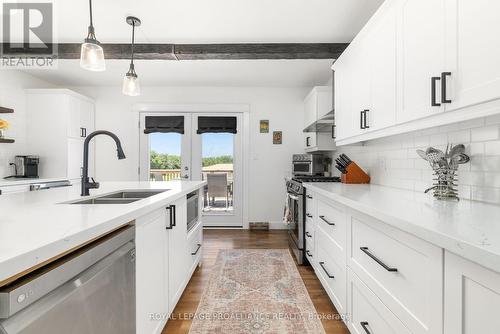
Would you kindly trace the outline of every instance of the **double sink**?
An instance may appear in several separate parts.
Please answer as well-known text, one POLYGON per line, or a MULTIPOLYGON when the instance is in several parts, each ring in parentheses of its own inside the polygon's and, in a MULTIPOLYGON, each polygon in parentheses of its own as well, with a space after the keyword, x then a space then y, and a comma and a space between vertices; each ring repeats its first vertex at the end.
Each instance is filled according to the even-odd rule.
POLYGON ((93 198, 74 201, 67 203, 70 204, 127 204, 141 200, 164 192, 168 191, 168 189, 160 189, 156 190, 135 190, 119 191, 108 194, 103 195, 93 198))

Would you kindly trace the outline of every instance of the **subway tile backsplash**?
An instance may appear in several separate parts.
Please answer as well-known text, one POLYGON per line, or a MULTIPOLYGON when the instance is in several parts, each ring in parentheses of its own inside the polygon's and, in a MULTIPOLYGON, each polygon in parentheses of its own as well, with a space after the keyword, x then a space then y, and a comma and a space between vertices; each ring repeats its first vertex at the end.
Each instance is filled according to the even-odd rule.
POLYGON ((459 196, 463 198, 500 204, 500 115, 463 122, 365 142, 361 145, 340 146, 334 156, 343 153, 347 154, 369 173, 372 179, 371 183, 382 185, 418 191, 423 191, 432 185, 432 170, 429 163, 420 158, 416 153, 416 149, 426 149, 429 145, 444 150, 447 144, 465 144, 467 153, 471 156, 471 163, 459 166, 458 172, 459 196))

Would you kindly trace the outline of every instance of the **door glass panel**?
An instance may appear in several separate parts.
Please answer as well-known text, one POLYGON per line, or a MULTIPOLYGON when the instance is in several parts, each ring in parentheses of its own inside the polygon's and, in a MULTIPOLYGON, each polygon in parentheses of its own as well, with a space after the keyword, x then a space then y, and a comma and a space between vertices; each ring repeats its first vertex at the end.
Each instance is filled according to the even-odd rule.
POLYGON ((181 151, 182 135, 177 133, 150 133, 150 181, 167 181, 180 179, 181 175, 181 168, 182 164, 181 157, 181 151))
POLYGON ((205 213, 209 212, 214 213, 233 213, 234 175, 233 163, 234 153, 234 134, 226 133, 205 133, 201 135, 202 147, 202 178, 208 182, 204 192, 203 209, 205 213))

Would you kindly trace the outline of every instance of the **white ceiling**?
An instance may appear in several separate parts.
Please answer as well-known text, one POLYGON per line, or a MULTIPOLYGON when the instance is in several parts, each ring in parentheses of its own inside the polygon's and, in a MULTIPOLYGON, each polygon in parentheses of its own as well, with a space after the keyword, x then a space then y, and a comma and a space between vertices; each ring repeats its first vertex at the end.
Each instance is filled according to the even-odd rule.
MULTIPOLYGON (((117 42, 126 42, 130 41, 131 27, 125 23, 125 16, 132 15, 139 17, 143 23, 137 31, 137 41, 141 43, 264 43, 275 42, 279 43, 292 42, 310 43, 325 42, 349 42, 384 0, 161 0, 93 0, 94 23, 97 37, 102 43, 117 42)), ((81 42, 85 37, 88 24, 88 0, 54 0, 58 42, 81 42)))
MULTIPOLYGON (((330 66, 333 60, 206 60, 182 61, 140 60, 135 62, 135 67, 143 86, 267 86, 290 87, 308 87, 324 84, 331 76, 330 66)), ((92 72, 81 69, 78 60, 60 60, 56 70, 49 70, 29 71, 28 73, 61 86, 105 86, 120 85, 123 77, 128 69, 129 61, 123 60, 106 61, 106 72, 92 72)))
MULTIPOLYGON (((350 42, 384 0, 160 0, 93 0, 94 24, 97 38, 104 43, 125 43, 130 41, 131 29, 125 22, 125 16, 132 15, 139 17, 143 23, 136 31, 136 42, 141 43, 222 43, 311 43, 350 42)), ((137 61, 136 68, 143 86, 310 86, 322 84, 329 79, 332 60, 281 60, 167 61, 145 61, 137 61)), ((120 85, 122 77, 128 68, 128 61, 110 60, 106 61, 107 69, 104 73, 87 72, 79 68, 78 61, 60 60, 58 70, 29 71, 35 76, 62 86, 120 85)), ((54 0, 56 32, 58 42, 80 42, 85 38, 88 24, 88 0, 54 0)))

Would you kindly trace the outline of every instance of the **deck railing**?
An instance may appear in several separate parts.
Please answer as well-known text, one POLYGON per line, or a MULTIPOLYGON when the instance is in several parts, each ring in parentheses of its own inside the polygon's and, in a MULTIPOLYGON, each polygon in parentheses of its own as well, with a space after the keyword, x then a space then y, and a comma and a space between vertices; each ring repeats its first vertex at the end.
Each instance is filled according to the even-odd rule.
MULTIPOLYGON (((150 181, 168 181, 182 178, 181 177, 181 169, 150 169, 150 181)), ((214 170, 206 171, 202 170, 202 179, 206 181, 206 175, 210 173, 228 173, 228 180, 233 180, 233 171, 223 170, 214 170)))

